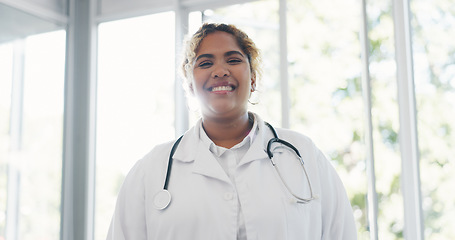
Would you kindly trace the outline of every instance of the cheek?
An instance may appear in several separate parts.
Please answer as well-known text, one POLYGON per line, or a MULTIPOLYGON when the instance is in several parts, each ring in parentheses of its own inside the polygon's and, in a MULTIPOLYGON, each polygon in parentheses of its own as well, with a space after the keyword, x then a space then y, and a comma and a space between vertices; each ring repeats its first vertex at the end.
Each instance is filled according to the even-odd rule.
POLYGON ((198 73, 194 72, 193 71, 192 79, 189 84, 189 87, 190 91, 193 96, 197 96, 201 94, 203 92, 205 81, 204 75, 199 72, 198 73))
POLYGON ((197 94, 197 92, 203 92, 203 91, 206 86, 210 81, 211 77, 211 72, 203 69, 198 69, 193 71, 193 75, 192 76, 193 78, 191 82, 192 82, 193 91, 197 94))
POLYGON ((246 88, 250 88, 251 87, 252 79, 252 75, 250 70, 248 69, 244 71, 243 70, 242 76, 243 84, 244 84, 246 88))
POLYGON ((196 87, 202 83, 204 82, 207 77, 207 73, 204 71, 198 70, 194 70, 192 76, 192 81, 191 81, 195 86, 196 87))

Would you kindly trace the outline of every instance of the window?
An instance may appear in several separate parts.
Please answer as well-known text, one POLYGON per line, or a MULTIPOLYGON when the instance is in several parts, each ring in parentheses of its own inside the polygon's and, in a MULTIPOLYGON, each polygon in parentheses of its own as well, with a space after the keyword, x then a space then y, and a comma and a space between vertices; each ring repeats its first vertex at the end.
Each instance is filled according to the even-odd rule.
POLYGON ((118 192, 124 178, 135 162, 147 153, 156 145, 165 141, 174 139, 174 80, 175 76, 174 23, 174 12, 169 12, 100 24, 99 29, 98 56, 98 74, 96 164, 96 182, 95 239, 105 239, 113 212, 118 192))
POLYGON ((0 138, 1 142, 0 155, 0 238, 11 239, 58 239, 60 231, 60 210, 62 158, 63 100, 64 87, 65 51, 65 31, 57 31, 33 36, 0 45, 0 64, 1 74, 0 81, 1 91, 0 118, 0 138))
POLYGON ((455 44, 453 40, 455 36, 455 16, 452 5, 453 1, 439 1, 433 2, 418 0, 411 1, 413 39, 414 75, 416 87, 416 94, 420 156, 420 168, 423 200, 422 201, 425 220, 425 238, 430 239, 455 239, 455 231, 452 224, 455 211, 454 205, 455 199, 455 194, 452 189, 455 181, 455 168, 454 164, 455 148, 454 144, 455 140, 455 87, 455 44))
POLYGON ((365 159, 366 153, 364 140, 365 132, 365 107, 362 95, 362 65, 360 54, 362 44, 359 39, 361 15, 360 1, 288 1, 288 44, 289 74, 291 106, 290 112, 291 128, 311 137, 315 143, 327 156, 335 167, 347 190, 353 209, 359 235, 359 239, 369 239, 366 199, 367 183, 365 159))
POLYGON ((367 15, 370 57, 369 61, 370 63, 369 67, 371 79, 372 103, 373 144, 375 161, 376 189, 378 201, 378 235, 379 239, 403 239, 404 216, 403 197, 401 189, 401 166, 400 148, 398 139, 399 125, 399 113, 397 99, 397 77, 395 56, 396 52, 394 42, 394 27, 392 2, 386 2, 369 2, 366 7, 367 15))
POLYGON ((10 124, 11 102, 12 75, 13 48, 12 43, 4 43, 0 45, 0 119, 0 190, 0 237, 4 239, 6 230, 6 211, 8 191, 8 166, 10 151, 10 124))

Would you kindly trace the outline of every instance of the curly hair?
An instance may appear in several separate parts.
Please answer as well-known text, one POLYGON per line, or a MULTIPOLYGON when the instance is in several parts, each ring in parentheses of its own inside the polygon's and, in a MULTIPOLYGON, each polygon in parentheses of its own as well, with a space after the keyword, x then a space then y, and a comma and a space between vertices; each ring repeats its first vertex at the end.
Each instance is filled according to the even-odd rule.
POLYGON ((188 84, 191 78, 197 51, 201 43, 206 36, 217 31, 225 32, 233 35, 242 51, 247 55, 248 60, 250 64, 250 68, 253 79, 259 79, 261 75, 261 70, 260 66, 261 64, 260 51, 250 37, 244 32, 233 25, 220 23, 204 23, 195 34, 193 34, 190 38, 186 40, 184 49, 183 60, 181 66, 182 73, 188 84))

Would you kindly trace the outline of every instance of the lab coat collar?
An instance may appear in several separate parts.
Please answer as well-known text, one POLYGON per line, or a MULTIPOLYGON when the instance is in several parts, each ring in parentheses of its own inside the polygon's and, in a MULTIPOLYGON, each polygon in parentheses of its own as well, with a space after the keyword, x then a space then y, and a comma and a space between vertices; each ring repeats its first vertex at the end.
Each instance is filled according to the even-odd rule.
MULTIPOLYGON (((200 129, 202 125, 200 119, 192 128, 185 133, 174 155, 174 161, 177 160, 183 162, 190 162, 194 161, 194 165, 193 172, 217 178, 220 178, 225 181, 231 182, 220 165, 211 152, 199 138, 200 129)), ((267 143, 272 134, 261 118, 257 114, 253 114, 258 123, 258 132, 248 151, 239 163, 239 166, 243 165, 256 160, 268 158, 266 151, 267 143)))
POLYGON ((200 141, 197 147, 193 169, 193 173, 195 173, 222 180, 222 181, 226 182, 231 183, 231 181, 226 173, 214 156, 206 146, 200 141))
POLYGON ((195 160, 196 155, 200 150, 202 144, 199 138, 199 134, 201 123, 201 118, 195 125, 184 134, 182 139, 175 153, 173 158, 174 160, 178 160, 184 162, 190 162, 195 160))
POLYGON ((193 168, 193 172, 199 174, 219 179, 226 182, 231 182, 221 166, 207 147, 199 137, 200 129, 202 126, 200 119, 192 128, 185 133, 182 139, 180 144, 175 153, 173 159, 179 161, 188 163, 194 161, 193 168))
POLYGON ((254 114, 255 120, 256 118, 258 128, 257 130, 258 132, 249 149, 238 165, 238 167, 259 159, 264 159, 268 158, 267 152, 266 151, 268 140, 271 136, 269 136, 268 132, 268 128, 265 124, 263 120, 256 114, 254 114))

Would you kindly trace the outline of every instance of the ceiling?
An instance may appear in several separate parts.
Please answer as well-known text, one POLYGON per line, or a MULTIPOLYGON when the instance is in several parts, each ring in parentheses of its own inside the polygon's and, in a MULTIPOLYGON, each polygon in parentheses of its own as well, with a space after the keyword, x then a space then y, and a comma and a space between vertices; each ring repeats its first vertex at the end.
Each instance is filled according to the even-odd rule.
POLYGON ((32 35, 47 32, 58 30, 64 28, 54 22, 50 22, 38 17, 12 7, 8 6, 4 4, 0 3, 0 44, 3 43, 12 41, 16 39, 23 38, 32 35))

